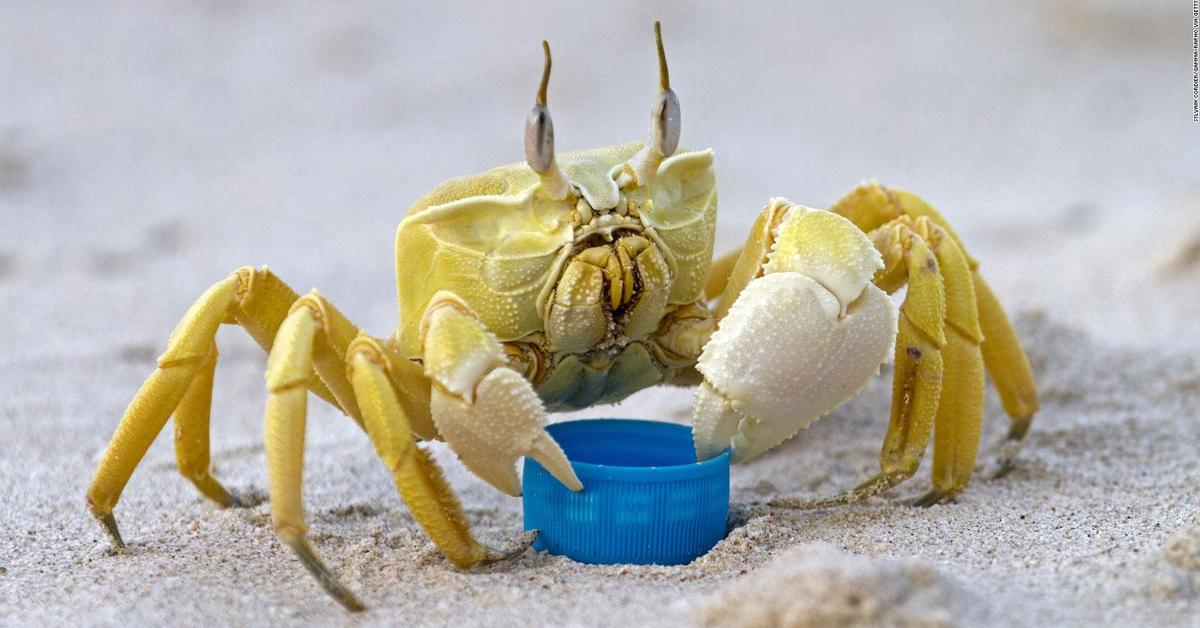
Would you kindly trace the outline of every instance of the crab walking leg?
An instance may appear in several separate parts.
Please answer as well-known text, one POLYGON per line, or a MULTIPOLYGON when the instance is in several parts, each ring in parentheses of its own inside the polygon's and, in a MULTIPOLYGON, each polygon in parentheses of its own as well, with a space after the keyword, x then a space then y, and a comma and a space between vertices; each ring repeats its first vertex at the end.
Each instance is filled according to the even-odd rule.
POLYGON ((382 357, 387 363, 386 372, 391 387, 406 420, 415 436, 423 440, 433 440, 439 437, 431 415, 431 382, 426 378, 420 365, 402 356, 392 340, 384 342, 376 342, 372 345, 379 350, 382 357))
MULTIPOLYGON (((1005 456, 1015 456, 1032 422, 1033 417, 1039 408, 1036 386, 1027 357, 1001 305, 978 270, 979 263, 971 258, 961 240, 941 214, 920 197, 905 190, 894 189, 893 193, 902 212, 906 215, 917 217, 923 216, 944 230, 961 250, 970 268, 978 305, 980 325, 983 333, 982 352, 984 362, 1011 422, 1008 438, 1013 447, 1005 456)), ((1002 459, 1002 463, 1011 463, 1011 458, 1002 459)))
POLYGON ((692 424, 697 455, 701 461, 715 456, 732 443, 734 462, 745 462, 787 439, 848 398, 868 382, 892 351, 896 327, 896 311, 887 295, 869 282, 882 263, 870 240, 847 220, 828 212, 790 204, 784 199, 772 199, 759 217, 722 297, 724 317, 705 346, 696 367, 705 378, 698 389, 692 424))
POLYGON ((210 344, 209 355, 194 378, 175 411, 174 443, 178 470, 182 475, 193 483, 201 493, 222 507, 242 505, 211 473, 210 440, 210 422, 213 382, 218 353, 215 342, 210 344))
POLYGON ((869 235, 883 257, 885 268, 874 277, 877 286, 892 293, 908 282, 908 291, 900 310, 894 360, 892 403, 889 424, 880 455, 880 472, 856 487, 841 494, 815 500, 781 498, 771 501, 772 506, 795 508, 821 507, 854 502, 882 492, 910 478, 917 470, 932 433, 943 387, 943 358, 941 349, 946 343, 944 328, 946 306, 944 282, 935 256, 924 239, 904 222, 875 230, 869 235))
POLYGON ((302 500, 302 479, 308 390, 307 385, 314 375, 313 360, 314 346, 318 337, 323 335, 319 314, 310 297, 297 302, 278 330, 269 358, 266 378, 269 394, 265 411, 265 444, 268 466, 270 499, 273 525, 281 541, 291 547, 304 565, 318 580, 326 591, 349 611, 360 611, 365 607, 336 577, 323 563, 307 539, 307 528, 302 500))
POLYGON ((980 442, 984 396, 984 367, 980 346, 983 340, 973 282, 967 259, 954 239, 942 228, 926 217, 913 220, 903 217, 895 222, 905 223, 929 243, 937 259, 939 269, 944 281, 946 301, 946 344, 941 350, 945 375, 935 420, 933 464, 933 490, 917 500, 917 505, 929 505, 951 498, 966 487, 973 472, 980 442))
POLYGON ((100 462, 87 493, 86 501, 91 512, 102 524, 115 546, 125 547, 112 512, 134 470, 172 413, 184 397, 196 376, 205 366, 205 361, 214 362, 215 356, 211 349, 216 330, 237 298, 238 280, 235 274, 210 287, 187 312, 172 334, 167 349, 158 359, 158 367, 144 383, 127 408, 100 462))
MULTIPOLYGON (((301 296, 265 266, 257 270, 248 266, 237 269, 234 273, 239 282, 239 299, 230 310, 225 323, 237 322, 267 354, 271 351, 277 331, 293 305, 301 296)), ((323 380, 314 377, 309 383, 310 389, 321 398, 341 410, 345 410, 323 380)))
POLYGON ((397 489, 414 517, 440 550, 459 567, 469 567, 480 563, 488 557, 486 550, 473 537, 461 506, 436 463, 427 452, 415 443, 410 425, 391 384, 383 348, 373 339, 361 337, 350 346, 348 366, 351 379, 369 435, 379 456, 391 471, 397 489))
MULTIPOLYGON (((179 468, 204 494, 221 505, 236 505, 235 501, 208 471, 208 419, 211 400, 212 374, 218 356, 213 339, 221 323, 238 323, 268 352, 277 330, 299 295, 266 268, 242 267, 204 292, 191 307, 172 333, 166 351, 158 358, 158 367, 144 383, 127 408, 96 471, 87 494, 88 508, 101 523, 116 547, 125 547, 112 513, 128 480, 172 412, 176 412, 176 454, 179 468)), ((344 409, 324 382, 314 376, 308 383, 313 392, 336 407, 355 416, 354 408, 344 409)), ((344 376, 340 367, 324 372, 334 383, 344 376)), ((358 331, 346 322, 348 328, 338 335, 351 339, 358 331)), ((330 318, 342 321, 340 314, 330 318)))
POLYGON ((434 295, 421 320, 420 334, 425 375, 432 381, 431 407, 433 420, 439 432, 467 468, 501 491, 514 496, 521 495, 521 485, 515 466, 517 458, 527 455, 541 463, 554 477, 573 490, 581 490, 582 486, 560 447, 545 430, 545 411, 530 382, 507 365, 501 344, 462 300, 451 292, 441 291, 434 295))
POLYGON ((1002 466, 1011 464, 1039 406, 1034 378, 1024 351, 1002 307, 978 271, 979 264, 970 256, 961 240, 939 212, 915 194, 871 181, 861 183, 829 209, 848 218, 865 231, 870 231, 900 216, 925 217, 942 228, 960 249, 970 268, 978 305, 980 324, 984 338, 981 348, 984 362, 1011 421, 1009 440, 1011 445, 1002 457, 1002 466))
POLYGON ((1010 459, 1001 461, 1011 464, 1011 458, 1028 432, 1034 415, 1039 407, 1036 388, 1028 361, 1014 330, 997 298, 979 273, 975 272, 973 276, 979 312, 980 323, 984 337, 981 348, 984 362, 1006 410, 1012 420, 1008 439, 1015 444, 1014 450, 1008 454, 1010 459))

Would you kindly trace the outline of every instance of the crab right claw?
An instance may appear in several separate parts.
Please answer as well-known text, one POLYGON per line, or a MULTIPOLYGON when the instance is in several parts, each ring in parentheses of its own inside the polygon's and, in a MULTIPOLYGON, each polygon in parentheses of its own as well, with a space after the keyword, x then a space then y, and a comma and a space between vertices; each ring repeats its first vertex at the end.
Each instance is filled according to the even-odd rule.
POLYGON ((421 338, 425 375, 432 381, 431 410, 433 421, 440 434, 469 470, 504 493, 517 497, 523 492, 515 464, 522 455, 536 460, 569 489, 579 492, 583 487, 561 448, 545 430, 545 410, 530 382, 508 366, 500 343, 461 298, 446 290, 434 295, 421 321, 421 338))
POLYGON ((715 456, 732 444, 734 463, 745 462, 788 439, 861 389, 891 355, 897 327, 897 312, 888 295, 871 283, 874 274, 883 264, 870 240, 848 220, 829 212, 793 205, 782 199, 772 199, 760 216, 723 292, 718 309, 719 325, 704 348, 696 368, 705 377, 696 394, 693 425, 697 456, 701 461, 715 456))

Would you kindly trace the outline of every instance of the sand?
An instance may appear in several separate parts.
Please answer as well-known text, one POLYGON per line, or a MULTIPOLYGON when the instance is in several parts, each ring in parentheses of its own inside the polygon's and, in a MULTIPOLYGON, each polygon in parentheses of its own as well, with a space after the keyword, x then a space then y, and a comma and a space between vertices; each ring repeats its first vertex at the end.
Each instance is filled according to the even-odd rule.
MULTIPOLYGON (((212 1, 147 8, 18 2, 0 5, 0 380, 0 625, 184 625, 330 624, 495 625, 829 625, 1200 625, 1200 291, 1200 128, 1190 122, 1188 12, 1181 2, 1011 3, 990 8, 944 5, 672 7, 523 5, 488 14, 467 6, 417 9, 361 2, 337 8, 212 1), (205 503, 176 473, 168 434, 155 442, 116 509, 130 550, 115 554, 82 506, 84 489, 118 418, 186 307, 208 285, 239 265, 267 263, 301 292, 316 286, 365 329, 383 335, 396 324, 391 239, 404 206, 441 179, 520 158, 520 122, 531 101, 543 36, 556 45, 551 100, 561 147, 574 148, 640 138, 654 86, 648 24, 664 19, 687 145, 714 147, 722 189, 718 247, 734 246, 769 195, 826 205, 863 177, 919 190, 952 218, 1015 320, 1038 378, 1043 406, 1013 474, 991 478, 1005 418, 992 392, 977 478, 958 502, 921 510, 903 503, 928 488, 928 467, 892 493, 852 507, 797 512, 765 506, 776 495, 818 497, 846 488, 872 472, 886 422, 890 369, 849 402, 788 443, 733 472, 731 534, 707 556, 681 567, 587 566, 538 552, 469 573, 452 568, 413 523, 366 438, 346 418, 314 402, 309 423, 305 493, 314 543, 371 610, 351 618, 325 596, 270 531, 261 429, 264 356, 238 329, 223 329, 214 408, 214 463, 219 476, 252 506, 224 511, 205 503)), ((515 541, 521 505, 471 477, 442 445, 434 447, 482 539, 496 547, 515 541)), ((682 422, 689 416, 689 391, 663 388, 572 416, 646 416, 682 422)))

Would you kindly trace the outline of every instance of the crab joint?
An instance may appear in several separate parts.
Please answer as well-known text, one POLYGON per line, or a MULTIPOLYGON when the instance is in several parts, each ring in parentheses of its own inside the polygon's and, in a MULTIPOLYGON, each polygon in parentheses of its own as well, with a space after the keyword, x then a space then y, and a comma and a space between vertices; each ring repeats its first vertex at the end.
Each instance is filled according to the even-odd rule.
POLYGON ((563 200, 571 197, 572 189, 556 162, 554 148, 554 133, 553 124, 547 104, 547 91, 552 63, 548 42, 542 41, 546 61, 534 106, 528 114, 525 124, 525 150, 526 160, 531 169, 539 175, 543 189, 550 198, 557 200, 563 200))

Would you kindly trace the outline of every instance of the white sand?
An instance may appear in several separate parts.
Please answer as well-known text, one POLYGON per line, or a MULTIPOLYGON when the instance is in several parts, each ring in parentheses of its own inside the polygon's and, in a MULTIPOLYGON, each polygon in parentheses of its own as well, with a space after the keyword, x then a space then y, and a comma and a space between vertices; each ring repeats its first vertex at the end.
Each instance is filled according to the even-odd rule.
MULTIPOLYGON (((821 621, 987 625, 1200 625, 1200 360, 1200 128, 1190 122, 1187 3, 1011 3, 986 10, 955 5, 646 9, 636 5, 551 10, 537 2, 499 14, 367 5, 322 10, 225 1, 194 2, 151 11, 13 1, 0 8, 0 383, 0 624, 252 625, 265 623, 677 625, 684 622, 821 621), (214 414, 214 461, 220 476, 254 507, 218 511, 176 475, 169 436, 156 441, 116 509, 131 551, 115 556, 82 505, 83 492, 112 429, 181 314, 202 289, 238 265, 267 263, 301 292, 315 285, 364 328, 382 334, 396 324, 390 249, 395 224, 406 205, 439 180, 520 158, 520 127, 540 65, 538 39, 551 38, 556 61, 551 100, 563 149, 640 138, 654 86, 649 23, 664 19, 674 85, 683 101, 685 143, 717 150, 722 199, 719 246, 740 242, 757 208, 772 194, 824 205, 865 176, 919 190, 951 216, 1016 320, 1038 377, 1043 405, 1016 472, 991 480, 987 450, 972 488, 955 504, 915 510, 901 501, 926 489, 928 469, 893 494, 853 507, 805 512, 774 510, 762 504, 778 495, 821 496, 849 486, 872 472, 886 421, 890 373, 799 437, 733 474, 734 530, 710 555, 684 567, 592 567, 537 553, 475 572, 456 571, 438 554, 404 509, 365 437, 343 416, 312 404, 305 495, 316 545, 372 610, 353 619, 340 610, 276 541, 269 525, 261 431, 264 355, 237 330, 223 330, 214 414)), ((495 545, 511 542, 520 526, 520 501, 496 494, 436 447, 482 538, 495 545)), ((582 416, 645 416, 686 421, 688 391, 654 390, 582 416)), ((985 449, 998 442, 1006 419, 989 392, 985 449)))

